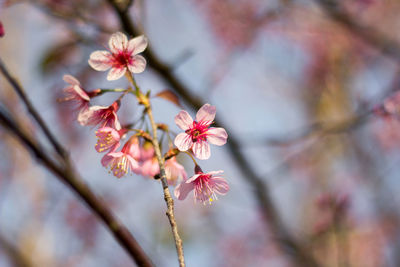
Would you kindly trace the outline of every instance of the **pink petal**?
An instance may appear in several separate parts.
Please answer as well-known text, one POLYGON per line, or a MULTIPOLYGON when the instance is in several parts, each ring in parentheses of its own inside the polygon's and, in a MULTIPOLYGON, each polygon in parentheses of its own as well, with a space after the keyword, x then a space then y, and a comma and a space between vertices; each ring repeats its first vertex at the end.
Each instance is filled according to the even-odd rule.
POLYGON ((181 133, 177 135, 174 141, 175 146, 181 151, 187 151, 192 145, 193 144, 191 136, 190 136, 185 133, 181 133))
POLYGON ((220 146, 224 145, 227 141, 228 136, 227 133, 224 128, 210 128, 207 132, 207 141, 211 143, 212 144, 220 146))
POLYGON ((90 101, 90 99, 86 92, 78 85, 75 85, 73 88, 76 93, 83 99, 87 101, 90 101))
POLYGON ((194 175, 187 180, 187 183, 191 183, 196 180, 196 179, 202 175, 203 174, 196 174, 194 175))
POLYGON ((131 169, 134 170, 138 168, 139 168, 139 164, 134 158, 129 155, 127 155, 127 159, 129 160, 130 166, 131 169))
POLYGON ((128 46, 128 40, 126 35, 121 32, 113 33, 109 40, 109 44, 110 50, 113 54, 117 54, 121 51, 124 51, 128 46))
POLYGON ((207 122, 206 125, 210 125, 214 119, 216 114, 216 107, 209 104, 205 104, 199 109, 196 115, 196 121, 199 122, 207 122))
POLYGON ((185 111, 183 110, 179 112, 178 115, 175 116, 175 122, 181 129, 185 131, 189 129, 193 124, 193 121, 190 115, 185 111))
POLYGON ((195 156, 196 157, 201 160, 205 160, 209 158, 210 158, 210 147, 207 141, 204 141, 200 140, 196 142, 195 142, 192 148, 193 152, 195 156))
POLYGON ((113 159, 119 157, 123 155, 123 153, 119 152, 111 152, 109 153, 104 156, 103 157, 101 161, 101 164, 105 167, 106 167, 111 163, 113 159))
POLYGON ((126 68, 124 67, 122 68, 112 68, 109 72, 107 76, 107 80, 112 81, 112 80, 116 80, 120 78, 125 74, 126 70, 126 68))
POLYGON ((121 125, 118 118, 116 113, 114 112, 112 113, 114 117, 114 125, 113 125, 115 129, 119 131, 120 129, 121 131, 121 125))
POLYGON ((229 186, 227 182, 224 178, 220 177, 213 177, 212 180, 213 186, 213 190, 222 195, 225 195, 229 190, 229 186))
POLYGON ((175 197, 180 200, 184 200, 187 197, 188 193, 194 189, 194 187, 193 183, 183 182, 182 182, 175 188, 174 193, 175 197))
POLYGON ((147 38, 143 35, 131 39, 128 43, 128 46, 127 50, 135 55, 144 51, 146 48, 148 44, 148 42, 147 38))
POLYGON ((110 68, 112 65, 110 62, 110 58, 113 56, 107 51, 96 51, 92 53, 91 52, 90 58, 88 62, 90 66, 94 69, 98 71, 104 71, 110 68))
POLYGON ((129 70, 133 73, 140 73, 144 71, 146 66, 146 62, 145 58, 139 55, 137 55, 132 57, 132 64, 129 64, 128 66, 129 70))
POLYGON ((73 86, 76 85, 80 86, 80 82, 74 77, 71 75, 65 75, 64 74, 63 79, 66 83, 68 83, 73 86))

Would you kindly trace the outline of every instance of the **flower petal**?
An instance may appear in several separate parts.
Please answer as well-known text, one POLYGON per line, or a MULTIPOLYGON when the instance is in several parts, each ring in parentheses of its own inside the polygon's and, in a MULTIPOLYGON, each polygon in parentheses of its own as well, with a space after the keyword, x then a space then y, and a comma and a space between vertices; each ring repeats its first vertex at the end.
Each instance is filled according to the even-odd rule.
POLYGON ((210 158, 210 147, 207 141, 204 141, 200 140, 196 142, 195 142, 192 148, 193 152, 195 156, 196 157, 201 160, 205 160, 209 158, 210 158))
POLYGON ((74 85, 74 87, 73 88, 76 93, 83 99, 87 101, 90 101, 90 98, 84 90, 78 85, 74 85))
POLYGON ((175 197, 180 200, 184 200, 187 197, 188 193, 194 189, 194 183, 182 182, 175 188, 174 193, 175 197))
POLYGON ((199 109, 196 115, 196 121, 200 123, 201 122, 206 122, 205 125, 210 125, 213 121, 215 117, 216 113, 216 107, 209 104, 205 104, 199 109))
POLYGON ((107 80, 112 81, 112 80, 116 80, 120 78, 125 74, 126 70, 126 68, 124 67, 122 68, 112 68, 109 72, 107 76, 107 80))
POLYGON ((181 129, 185 131, 189 129, 193 124, 193 120, 190 115, 185 111, 183 110, 179 112, 178 115, 175 116, 175 122, 181 129))
POLYGON ((147 38, 143 35, 142 35, 129 40, 127 50, 135 55, 144 51, 146 48, 148 44, 148 42, 147 38))
POLYGON ((224 145, 227 141, 228 135, 224 128, 210 128, 207 132, 207 141, 211 143, 212 144, 220 146, 224 145))
POLYGON ((128 39, 126 35, 121 32, 113 33, 109 40, 109 44, 110 50, 113 54, 116 54, 121 51, 125 50, 128 46, 128 39))
POLYGON ((225 195, 229 190, 229 186, 227 182, 224 178, 220 177, 213 177, 212 180, 213 186, 213 190, 219 194, 221 195, 225 195))
POLYGON ((181 133, 177 135, 174 141, 175 146, 181 151, 187 151, 192 145, 193 144, 191 136, 190 136, 185 133, 181 133))
POLYGON ((90 66, 94 69, 98 71, 104 71, 110 68, 112 65, 110 60, 112 56, 108 51, 103 51, 96 51, 92 53, 91 52, 90 58, 88 62, 90 66))
POLYGON ((67 83, 68 83, 73 86, 76 85, 80 86, 80 82, 74 77, 71 75, 67 75, 69 74, 63 76, 63 80, 67 83))
POLYGON ((132 63, 128 65, 129 70, 133 73, 140 73, 144 71, 146 66, 146 62, 145 58, 139 55, 137 55, 132 57, 132 63))
POLYGON ((191 183, 201 176, 202 175, 204 174, 196 174, 194 175, 187 180, 187 183, 191 183))

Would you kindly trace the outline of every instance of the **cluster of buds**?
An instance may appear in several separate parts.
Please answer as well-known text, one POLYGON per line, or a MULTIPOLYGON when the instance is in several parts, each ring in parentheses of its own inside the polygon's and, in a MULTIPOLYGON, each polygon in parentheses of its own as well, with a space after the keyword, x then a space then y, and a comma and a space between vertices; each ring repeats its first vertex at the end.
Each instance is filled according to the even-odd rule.
MULTIPOLYGON (((77 114, 77 121, 82 125, 98 126, 96 133, 97 141, 95 148, 98 153, 105 153, 100 163, 110 171, 115 177, 120 178, 130 173, 134 173, 145 177, 160 178, 160 163, 156 156, 155 150, 153 137, 147 132, 140 129, 135 129, 132 124, 122 125, 119 120, 117 113, 121 106, 121 100, 128 93, 135 95, 139 104, 145 106, 145 110, 149 108, 149 94, 144 95, 140 90, 133 77, 133 73, 140 73, 144 71, 146 64, 145 58, 138 54, 144 51, 147 46, 147 38, 141 36, 128 40, 127 36, 119 32, 112 35, 109 41, 109 51, 95 51, 90 56, 89 65, 96 70, 103 71, 110 69, 107 76, 107 80, 116 80, 125 75, 132 84, 135 90, 130 87, 126 89, 97 89, 90 91, 86 91, 78 80, 70 75, 64 75, 64 81, 69 84, 64 90, 66 97, 62 100, 74 103, 77 114), (122 94, 110 106, 91 105, 91 99, 106 92, 121 92, 122 94)), ((195 121, 186 111, 181 111, 175 118, 175 122, 184 132, 177 135, 174 142, 176 149, 170 140, 169 148, 164 157, 164 166, 167 180, 169 185, 174 185, 178 184, 175 190, 175 196, 181 200, 185 199, 189 192, 194 190, 195 199, 205 203, 217 199, 216 194, 225 194, 230 189, 224 178, 220 177, 221 171, 204 173, 198 165, 194 157, 202 160, 210 158, 210 148, 209 143, 220 146, 225 144, 227 140, 227 132, 222 128, 214 128, 210 127, 214 120, 217 108, 206 103, 197 113, 195 121), (183 166, 177 162, 176 155, 180 152, 184 152, 192 158, 195 164, 195 175, 188 179, 183 166)), ((157 129, 170 135, 169 127, 164 124, 157 129)), ((146 112, 144 112, 140 121, 144 122, 146 112)))

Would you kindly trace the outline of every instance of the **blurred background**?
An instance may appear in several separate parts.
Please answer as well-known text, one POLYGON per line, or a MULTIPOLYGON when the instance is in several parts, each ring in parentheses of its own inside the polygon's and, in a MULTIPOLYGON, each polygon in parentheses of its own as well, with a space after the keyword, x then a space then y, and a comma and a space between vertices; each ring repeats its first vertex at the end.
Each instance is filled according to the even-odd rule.
MULTIPOLYGON (((25 89, 26 93, 59 141, 67 148, 81 176, 127 226, 156 266, 177 266, 177 259, 160 182, 135 175, 117 179, 99 164, 102 155, 95 151, 95 128, 79 126, 70 106, 57 102, 65 85, 62 76, 68 73, 78 78, 85 89, 127 87, 126 80, 106 81, 106 73, 93 71, 87 63, 90 53, 105 47, 111 34, 121 30, 133 35, 116 10, 131 4, 125 13, 136 31, 148 36, 150 48, 143 54, 149 62, 146 71, 135 76, 142 90, 151 90, 152 96, 166 89, 175 91, 184 107, 193 117, 200 104, 209 103, 217 107, 217 120, 229 133, 228 144, 222 147, 211 146, 211 159, 199 163, 204 171, 223 170, 230 187, 230 192, 211 205, 194 204, 191 194, 185 201, 175 201, 176 218, 183 241, 187 266, 311 266, 309 259, 317 266, 400 266, 400 171, 400 101, 393 97, 399 88, 400 45, 399 20, 400 2, 395 0, 270 0, 190 0, 80 1, 70 0, 4 1, 0 3, 0 21, 6 32, 0 40, 0 57, 25 89), (389 100, 394 106, 390 113, 384 106, 389 100)), ((107 229, 76 195, 38 162, 14 136, 0 126, 0 266, 135 266, 107 229)), ((49 145, 6 80, 0 76, 0 104, 28 131, 51 151, 49 145)), ((170 125, 172 131, 179 132, 173 118, 181 109, 163 99, 153 98, 153 104, 156 120, 170 125)), ((124 98, 119 114, 121 121, 127 123, 140 117, 140 109, 130 96, 124 98)), ((189 177, 193 175, 193 164, 189 158, 181 155, 177 158, 185 167, 189 177)), ((116 98, 109 93, 93 100, 96 104, 109 105, 116 98)))

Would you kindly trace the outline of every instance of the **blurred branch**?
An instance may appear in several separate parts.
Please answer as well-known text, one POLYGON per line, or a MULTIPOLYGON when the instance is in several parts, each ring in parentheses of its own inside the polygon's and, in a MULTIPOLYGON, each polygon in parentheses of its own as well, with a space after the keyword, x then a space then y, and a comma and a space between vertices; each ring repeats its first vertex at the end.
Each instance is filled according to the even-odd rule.
POLYGON ((36 158, 47 168, 56 175, 59 179, 70 187, 75 193, 79 195, 95 214, 97 214, 118 241, 126 250, 135 262, 140 266, 152 266, 151 261, 129 231, 107 206, 104 201, 99 198, 94 194, 86 183, 79 177, 74 169, 66 151, 55 139, 48 129, 45 123, 26 96, 22 88, 8 72, 0 59, 0 70, 20 96, 28 108, 28 110, 38 123, 42 123, 41 127, 48 131, 46 136, 51 136, 53 144, 57 144, 59 151, 63 152, 60 164, 56 163, 51 155, 25 132, 5 111, 0 108, 0 123, 6 129, 13 133, 22 144, 26 146, 29 151, 33 153, 36 158))
POLYGON ((340 7, 340 1, 330 0, 314 0, 330 18, 343 25, 345 29, 354 34, 360 38, 368 44, 378 50, 385 55, 390 59, 400 60, 400 44, 394 40, 390 39, 385 35, 375 29, 362 24, 352 18, 353 17, 340 7))
POLYGON ((30 260, 16 247, 10 242, 3 237, 5 236, 0 235, 0 248, 2 248, 4 252, 9 258, 14 265, 14 266, 25 267, 32 267, 34 266, 30 260))
MULTIPOLYGON (((265 225, 270 232, 274 234, 281 248, 292 257, 292 263, 296 266, 306 266, 308 267, 317 266, 317 264, 309 252, 292 237, 284 226, 276 209, 271 198, 268 185, 264 182, 264 178, 257 175, 240 148, 239 142, 233 133, 226 125, 224 125, 216 119, 215 124, 226 129, 230 134, 227 145, 230 152, 229 154, 233 159, 241 171, 244 178, 252 187, 255 192, 255 198, 265 219, 265 225)), ((149 46, 143 53, 148 63, 151 67, 160 76, 176 91, 191 108, 195 109, 199 109, 206 101, 200 97, 191 93, 189 89, 175 75, 172 68, 161 61, 155 54, 149 46)), ((132 36, 137 36, 141 34, 135 26, 128 13, 118 7, 114 0, 107 0, 116 13, 125 32, 132 36)))
POLYGON ((34 108, 28 98, 23 89, 20 85, 15 78, 13 78, 5 66, 2 60, 0 58, 0 71, 11 85, 14 90, 18 95, 21 99, 31 115, 38 124, 54 148, 57 152, 62 158, 66 158, 67 154, 63 147, 61 146, 52 134, 47 126, 44 121, 39 114, 34 108))

